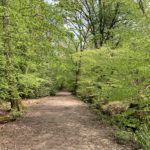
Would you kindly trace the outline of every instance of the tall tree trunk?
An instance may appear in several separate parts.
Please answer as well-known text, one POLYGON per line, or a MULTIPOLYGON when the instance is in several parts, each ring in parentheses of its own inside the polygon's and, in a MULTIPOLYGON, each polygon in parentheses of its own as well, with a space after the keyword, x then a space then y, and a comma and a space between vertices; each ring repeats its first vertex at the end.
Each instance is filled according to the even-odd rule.
POLYGON ((2 18, 3 26, 3 30, 4 32, 2 40, 3 40, 4 52, 4 54, 6 62, 5 71, 6 71, 5 74, 6 75, 9 88, 8 92, 9 96, 9 98, 8 98, 11 104, 11 108, 16 111, 20 111, 22 108, 21 101, 18 93, 17 86, 16 82, 15 69, 13 65, 12 59, 13 55, 11 44, 11 36, 9 28, 10 24, 9 7, 9 0, 2 0, 2 5, 4 9, 4 14, 2 18))
POLYGON ((95 24, 93 23, 91 24, 92 28, 92 34, 93 36, 94 48, 98 49, 96 48, 100 47, 98 46, 97 35, 95 27, 95 24))
POLYGON ((80 79, 79 80, 81 71, 82 55, 82 50, 79 58, 79 60, 76 64, 77 70, 76 69, 75 79, 75 83, 74 94, 77 95, 77 92, 79 87, 79 83, 80 79))
POLYGON ((99 42, 100 46, 103 46, 104 40, 104 32, 105 28, 104 23, 103 11, 102 6, 103 8, 102 4, 102 0, 99 0, 98 2, 99 10, 98 14, 99 16, 98 21, 99 19, 99 42))

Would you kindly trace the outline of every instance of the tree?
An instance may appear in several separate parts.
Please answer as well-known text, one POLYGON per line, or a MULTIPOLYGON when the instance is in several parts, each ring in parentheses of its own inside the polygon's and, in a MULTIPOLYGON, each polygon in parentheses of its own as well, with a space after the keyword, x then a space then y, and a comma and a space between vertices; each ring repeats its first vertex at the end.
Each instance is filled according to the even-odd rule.
POLYGON ((21 107, 21 103, 20 98, 18 93, 17 84, 16 74, 16 70, 14 66, 14 48, 12 44, 13 39, 12 35, 13 33, 11 32, 12 28, 12 24, 11 15, 10 13, 12 13, 10 7, 11 4, 10 1, 6 0, 2 0, 1 3, 1 4, 3 11, 1 18, 2 18, 2 32, 3 30, 2 38, 2 43, 3 47, 2 54, 4 56, 5 62, 5 68, 4 70, 5 74, 2 74, 6 76, 7 87, 7 98, 11 103, 11 108, 16 111, 20 111, 22 109, 21 107))
POLYGON ((67 24, 69 21, 68 28, 72 29, 75 34, 79 34, 81 36, 77 36, 81 44, 82 43, 87 44, 88 38, 89 40, 92 36, 92 40, 94 48, 98 48, 102 46, 107 41, 112 37, 111 30, 116 27, 121 20, 121 10, 123 3, 119 1, 108 1, 108 2, 101 0, 95 0, 97 1, 91 0, 81 0, 73 1, 75 0, 69 1, 59 0, 58 6, 60 7, 63 12, 64 15, 63 15, 66 20, 67 24))

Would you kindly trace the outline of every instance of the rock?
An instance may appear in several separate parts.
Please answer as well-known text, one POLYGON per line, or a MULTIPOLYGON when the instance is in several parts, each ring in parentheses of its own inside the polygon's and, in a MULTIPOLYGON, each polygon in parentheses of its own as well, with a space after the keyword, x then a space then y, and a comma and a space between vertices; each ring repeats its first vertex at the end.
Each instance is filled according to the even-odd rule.
POLYGON ((116 114, 126 111, 128 108, 129 107, 128 104, 124 103, 120 101, 114 101, 112 102, 107 103, 109 104, 102 105, 101 110, 102 108, 102 112, 109 115, 116 114))

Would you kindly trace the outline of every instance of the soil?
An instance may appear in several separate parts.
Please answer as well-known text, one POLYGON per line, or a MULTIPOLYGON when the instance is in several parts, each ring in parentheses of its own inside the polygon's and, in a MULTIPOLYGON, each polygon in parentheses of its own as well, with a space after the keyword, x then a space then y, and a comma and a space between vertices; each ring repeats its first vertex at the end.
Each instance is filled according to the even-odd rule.
POLYGON ((48 97, 37 99, 27 100, 23 101, 26 108, 24 116, 18 119, 14 122, 11 122, 0 126, 0 150, 132 150, 132 148, 126 145, 120 145, 115 142, 112 136, 112 129, 98 121, 96 115, 89 110, 88 106, 73 96, 69 93, 65 92, 59 92, 56 96, 52 97, 48 97))

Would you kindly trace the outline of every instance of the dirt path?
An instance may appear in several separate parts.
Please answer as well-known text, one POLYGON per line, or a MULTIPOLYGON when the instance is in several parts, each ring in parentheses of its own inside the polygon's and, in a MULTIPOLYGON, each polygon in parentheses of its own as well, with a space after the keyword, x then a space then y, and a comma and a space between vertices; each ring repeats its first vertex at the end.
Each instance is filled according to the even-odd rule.
POLYGON ((95 115, 89 111, 88 107, 84 104, 68 93, 62 92, 57 95, 58 96, 53 97, 49 97, 43 98, 36 100, 29 100, 25 102, 26 107, 27 105, 25 116, 19 119, 15 122, 9 123, 4 125, 0 125, 0 150, 132 150, 129 147, 116 144, 111 137, 111 131, 109 127, 106 127, 98 122, 95 115))

